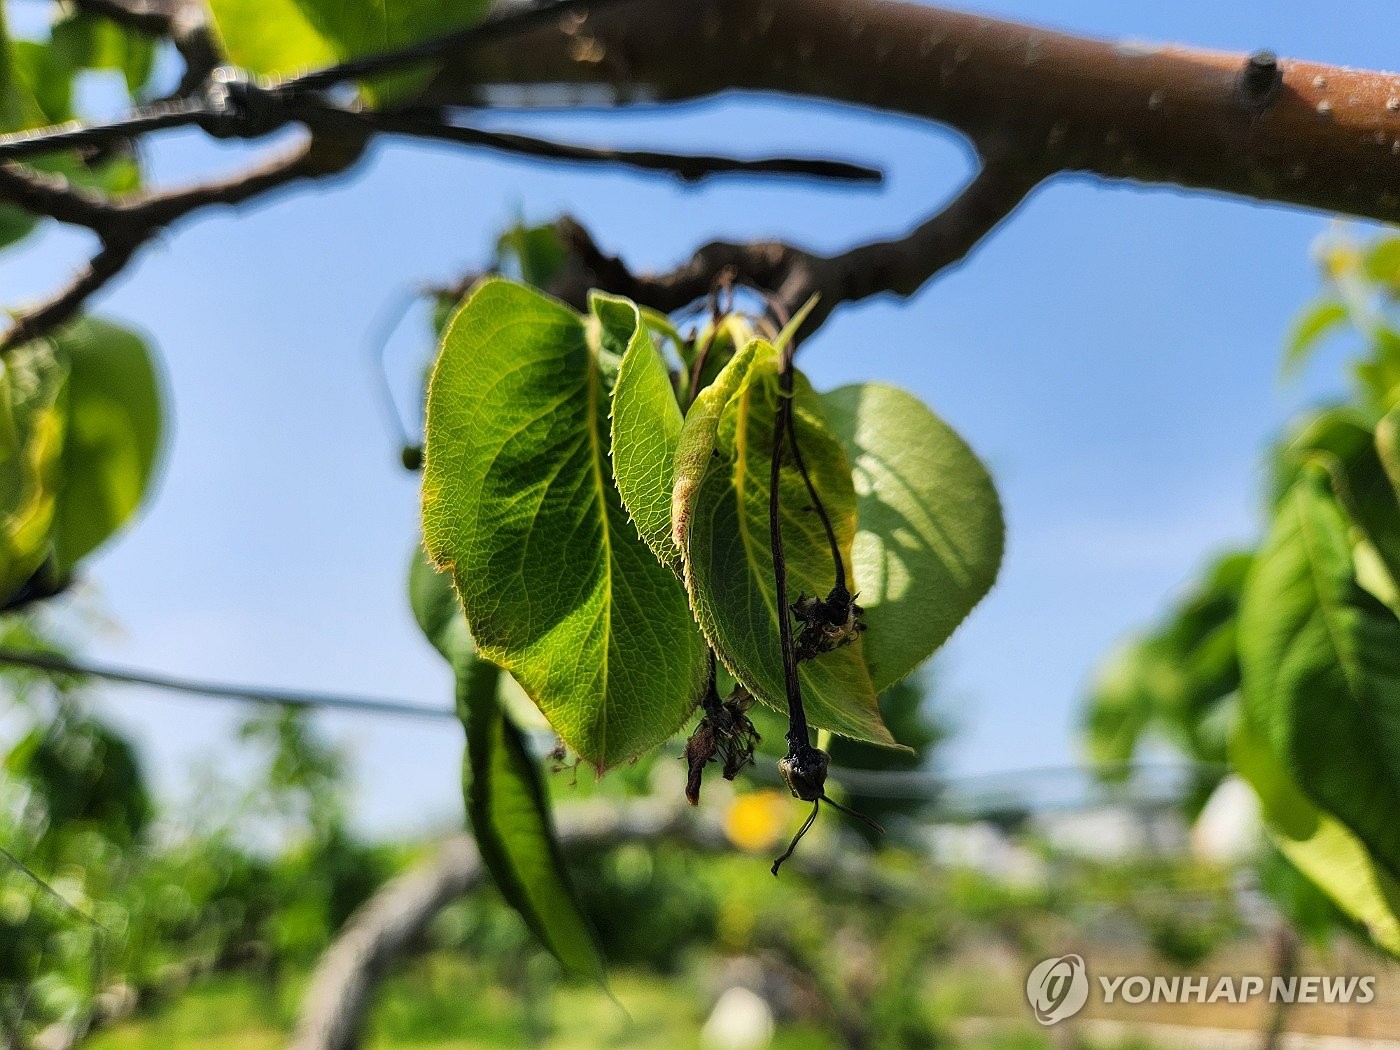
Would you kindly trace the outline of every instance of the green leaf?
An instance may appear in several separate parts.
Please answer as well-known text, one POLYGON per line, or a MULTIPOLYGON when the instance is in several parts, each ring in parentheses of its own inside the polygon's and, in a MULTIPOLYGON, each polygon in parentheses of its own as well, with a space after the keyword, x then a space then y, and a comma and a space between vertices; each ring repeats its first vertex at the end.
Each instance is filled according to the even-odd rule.
POLYGON ((51 35, 53 47, 63 55, 72 67, 122 72, 129 94, 136 95, 148 80, 154 65, 155 43, 151 37, 126 28, 111 20, 81 11, 77 11, 54 24, 51 35))
POLYGON ((1209 566, 1202 581, 1154 631, 1115 650, 1097 672, 1083 713, 1083 739, 1102 779, 1123 780, 1131 771, 1122 765, 1133 759, 1144 736, 1151 732, 1176 746, 1196 763, 1190 789, 1184 800, 1188 812, 1196 812, 1218 785, 1227 754, 1229 728, 1234 722, 1240 676, 1237 643, 1238 605, 1253 554, 1240 552, 1219 557, 1209 566))
POLYGON ((673 542, 682 553, 687 549, 695 495, 711 463, 721 416, 732 400, 746 384, 749 373, 757 360, 774 357, 776 352, 766 344, 751 340, 732 356, 711 382, 698 392, 685 415, 675 457, 671 509, 673 542))
POLYGON ((1396 498, 1400 500, 1400 406, 1389 411, 1376 425, 1374 436, 1376 452, 1396 498))
POLYGON ((449 573, 440 572, 419 548, 414 553, 409 569, 408 586, 410 606, 417 623, 428 640, 441 655, 450 662, 456 661, 462 652, 475 652, 458 596, 449 573))
POLYGON ((1380 415, 1394 406, 1400 393, 1400 334, 1381 321, 1373 324, 1368 332, 1370 355, 1355 362, 1353 371, 1365 403, 1380 415))
POLYGON ((1333 901, 1347 915, 1362 925, 1378 947, 1400 957, 1400 885, 1346 826, 1313 803, 1300 789, 1271 749, 1263 732, 1246 718, 1239 723, 1229 745, 1233 765, 1258 793, 1266 828, 1282 855, 1333 901))
POLYGON ((601 770, 634 756, 674 734, 696 703, 707 678, 707 654, 690 618, 684 588, 651 554, 626 516, 611 473, 605 351, 591 349, 583 320, 560 303, 522 286, 494 279, 479 286, 447 328, 429 390, 423 495, 426 544, 437 565, 453 570, 469 624, 482 654, 512 673, 570 747, 601 770))
POLYGON ((552 822, 551 809, 537 760, 529 751, 523 733, 506 715, 497 698, 499 669, 483 660, 469 656, 456 662, 459 712, 467 732, 467 757, 463 772, 467 814, 483 860, 505 899, 517 910, 535 935, 556 957, 568 972, 606 985, 606 970, 566 868, 552 822))
POLYGON ((632 328, 620 365, 612 399, 611 430, 613 469, 620 497, 640 535, 657 558, 679 575, 681 571, 680 552, 671 535, 671 503, 676 453, 680 443, 682 417, 665 364, 637 308, 625 300, 595 295, 592 304, 596 316, 619 313, 627 317, 632 328))
MULTIPOLYGON (((687 417, 679 454, 672 523, 684 557, 685 577, 696 619, 723 664, 759 699, 778 710, 786 710, 769 522, 771 454, 778 389, 779 352, 761 341, 744 348, 722 372, 708 401, 704 391, 687 417), (717 413, 722 396, 733 391, 717 413)), ((898 748, 881 719, 874 686, 865 663, 863 637, 798 666, 808 720, 815 726, 857 739, 898 748)), ((794 422, 803 459, 834 528, 843 558, 849 566, 857 506, 848 462, 838 441, 821 418, 821 403, 800 374, 795 385, 794 422)), ((791 603, 803 593, 825 597, 834 584, 834 567, 823 527, 789 452, 780 475, 780 508, 791 603)))
POLYGON ((496 255, 497 267, 504 272, 508 270, 522 282, 543 289, 557 274, 567 261, 568 255, 555 224, 549 223, 533 226, 518 222, 502 233, 497 242, 496 255))
MULTIPOLYGON (((487 0, 463 0, 454 4, 437 0, 398 0, 394 3, 361 0, 209 0, 217 31, 229 58, 236 64, 262 76, 288 75, 366 55, 381 53, 480 22, 489 7, 487 0)), ((413 94, 427 80, 427 73, 415 72, 375 78, 367 92, 375 102, 383 102, 413 94)))
MULTIPOLYGON (((1328 471, 1336 498, 1351 520, 1375 549, 1392 580, 1400 580, 1400 504, 1381 459, 1377 434, 1360 411, 1341 406, 1321 412, 1294 438, 1288 449, 1297 464, 1316 463, 1328 471)), ((1284 481, 1296 478, 1297 472, 1284 470, 1284 481)))
POLYGON ((333 39, 323 34, 314 24, 310 9, 313 5, 300 0, 209 0, 215 27, 224 49, 232 62, 254 73, 265 76, 287 75, 333 64, 342 56, 333 39))
POLYGON ((1160 697, 1171 690, 1174 683, 1173 667, 1147 639, 1136 639, 1115 649, 1097 669, 1082 716, 1082 735, 1090 760, 1104 779, 1119 780, 1126 778, 1128 771, 1121 767, 1134 757, 1142 736, 1160 713, 1160 697))
POLYGON ((855 585, 868 627, 863 639, 867 664, 877 692, 904 677, 940 647, 994 584, 1003 554, 1004 527, 999 499, 987 470, 961 438, 913 395, 883 383, 867 383, 835 389, 820 399, 825 419, 845 450, 854 473, 859 527, 852 549, 855 585))
POLYGON ((1281 371, 1286 375, 1296 372, 1307 359, 1311 352, 1323 338, 1345 324, 1349 318, 1349 312, 1345 304, 1336 299, 1321 299, 1307 307, 1293 323, 1285 348, 1281 371))
POLYGON ((0 603, 10 598, 42 565, 49 553, 49 533, 54 517, 64 434, 64 421, 60 399, 67 372, 48 341, 37 341, 12 349, 0 371, 0 603))
POLYGON ((1365 252, 1364 266, 1366 274, 1372 281, 1395 288, 1400 286, 1400 237, 1389 236, 1377 239, 1365 252))
MULTIPOLYGON (((12 41, 5 32, 3 16, 0 16, 0 131, 17 131, 65 121, 74 117, 72 105, 73 81, 78 66, 61 36, 62 23, 54 29, 56 40, 51 43, 26 40, 12 41)), ((119 152, 100 161, 88 161, 71 152, 38 158, 28 162, 31 166, 61 175, 77 185, 117 193, 135 189, 139 183, 139 171, 133 158, 119 152)), ((15 206, 0 204, 0 249, 23 239, 37 224, 35 217, 15 206)))
POLYGON ((68 378, 65 393, 66 427, 52 533, 53 550, 58 571, 64 574, 129 520, 146 495, 152 477, 162 438, 162 386, 153 360, 142 339, 130 331, 104 321, 85 318, 63 328, 54 338, 59 359, 67 364, 68 378))
POLYGON ((1272 530, 1248 581, 1240 610, 1239 637, 1243 695, 1247 716, 1305 795, 1344 824, 1393 875, 1400 870, 1400 824, 1393 819, 1392 803, 1400 789, 1400 623, 1393 612, 1361 588, 1356 579, 1345 517, 1332 496, 1328 474, 1314 466, 1306 470, 1279 507, 1272 530))
POLYGON ((484 864, 509 904, 517 910, 536 937, 570 973, 606 983, 605 968, 563 860, 553 825, 551 806, 536 758, 530 753, 525 736, 504 711, 499 696, 501 669, 476 655, 450 576, 436 571, 420 550, 415 552, 409 571, 409 597, 414 616, 427 638, 451 664, 455 677, 457 710, 468 737, 462 774, 467 816, 484 864))
POLYGON ((74 68, 63 53, 49 44, 28 40, 18 40, 11 43, 15 88, 27 93, 24 108, 27 126, 65 121, 73 116, 72 99, 74 68))

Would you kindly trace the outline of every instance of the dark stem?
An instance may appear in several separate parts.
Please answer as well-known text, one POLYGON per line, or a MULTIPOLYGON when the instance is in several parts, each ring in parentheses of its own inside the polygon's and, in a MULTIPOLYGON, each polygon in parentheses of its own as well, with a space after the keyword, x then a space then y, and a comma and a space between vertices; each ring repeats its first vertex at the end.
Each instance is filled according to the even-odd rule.
POLYGON ((801 453, 795 426, 795 412, 790 410, 787 417, 787 432, 795 464, 804 482, 812 502, 813 508, 818 515, 825 531, 834 567, 835 579, 834 593, 838 596, 848 596, 846 572, 839 544, 830 518, 805 466, 801 453))
POLYGON ((703 370, 708 360, 710 351, 714 344, 717 334, 717 329, 712 327, 708 337, 702 346, 698 348, 694 364, 689 379, 688 402, 686 406, 687 411, 694 402, 700 391, 700 386, 703 370))
POLYGON ((716 686, 717 672, 717 664, 715 652, 711 647, 708 651, 708 678, 706 687, 702 696, 701 705, 707 716, 715 717, 719 715, 722 707, 722 703, 719 697, 716 686))
POLYGON ((785 355, 779 378, 779 394, 775 417, 770 477, 770 543, 774 565, 775 593, 789 717, 787 739, 790 749, 809 746, 809 731, 801 694, 796 651, 789 614, 787 576, 780 520, 780 482, 784 436, 788 429, 792 407, 793 373, 790 357, 785 355))
POLYGON ((825 802, 840 812, 857 819, 876 832, 882 834, 885 830, 882 825, 869 816, 858 812, 838 802, 823 794, 819 801, 825 802))
POLYGON ((817 817, 820 801, 813 801, 813 808, 783 854, 775 860, 771 868, 772 875, 776 876, 782 864, 791 857, 800 841, 811 827, 817 817))

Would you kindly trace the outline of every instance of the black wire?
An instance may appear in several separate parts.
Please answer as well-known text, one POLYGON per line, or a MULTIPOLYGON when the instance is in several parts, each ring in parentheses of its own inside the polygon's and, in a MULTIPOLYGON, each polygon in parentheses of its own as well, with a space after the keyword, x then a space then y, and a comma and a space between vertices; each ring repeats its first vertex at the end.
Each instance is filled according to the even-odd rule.
POLYGON ((452 709, 419 703, 374 698, 337 696, 310 692, 256 688, 181 678, 154 672, 120 668, 95 662, 76 660, 46 652, 0 647, 0 665, 22 666, 47 673, 90 677, 123 684, 140 685, 195 696, 310 709, 319 708, 408 717, 455 720, 456 714, 452 709))

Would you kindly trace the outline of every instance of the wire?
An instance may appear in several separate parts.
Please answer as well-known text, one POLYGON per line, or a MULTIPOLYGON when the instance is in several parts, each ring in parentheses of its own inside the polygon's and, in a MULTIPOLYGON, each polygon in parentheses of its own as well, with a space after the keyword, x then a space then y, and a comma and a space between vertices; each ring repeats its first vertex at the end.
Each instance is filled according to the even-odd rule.
POLYGON ((302 691, 267 689, 188 679, 149 671, 121 668, 90 661, 76 660, 46 652, 0 647, 0 665, 21 666, 52 674, 70 674, 130 685, 140 685, 194 696, 310 709, 319 708, 395 716, 455 720, 457 715, 452 709, 422 703, 363 697, 349 697, 302 691))
MULTIPOLYGON (((188 679, 151 671, 121 668, 92 661, 76 660, 48 652, 0 647, 0 665, 20 666, 46 673, 89 677, 127 685, 140 685, 196 697, 312 709, 344 710, 358 713, 452 721, 457 720, 454 710, 419 702, 333 695, 314 692, 267 689, 188 679)), ((1071 775, 1086 778, 1113 773, 1128 775, 1229 771, 1225 764, 1183 759, 1179 761, 1114 763, 1095 766, 1051 765, 948 776, 925 770, 893 771, 862 770, 831 765, 831 778, 846 790, 858 795, 910 801, 933 800, 955 788, 965 792, 973 785, 983 785, 982 794, 991 796, 998 782, 1008 791, 1038 777, 1071 775)), ((940 805, 960 813, 999 807, 997 797, 942 798, 940 805)), ((762 766, 753 766, 750 774, 758 784, 778 783, 777 775, 767 776, 762 766)), ((1074 808, 1081 803, 1054 805, 1019 798, 1029 809, 1074 808)), ((1132 797, 1132 787, 1127 787, 1122 793, 1115 792, 1110 798, 1132 797)), ((1141 800, 1159 802, 1167 799, 1155 795, 1141 800)))
POLYGON ((47 896, 58 903, 63 909, 103 934, 108 933, 106 927, 95 918, 67 899, 10 850, 0 845, 0 858, 7 862, 47 896))

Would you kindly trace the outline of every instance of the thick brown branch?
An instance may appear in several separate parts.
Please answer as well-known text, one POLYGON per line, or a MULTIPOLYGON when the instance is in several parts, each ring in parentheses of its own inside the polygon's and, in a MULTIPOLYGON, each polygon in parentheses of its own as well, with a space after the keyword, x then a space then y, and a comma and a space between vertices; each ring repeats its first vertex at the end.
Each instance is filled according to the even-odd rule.
POLYGON ((979 146, 1006 143, 1029 170, 1074 171, 1216 191, 1389 221, 1400 219, 1400 76, 1288 59, 1253 73, 1246 55, 1183 48, 1117 44, 922 5, 876 0, 634 0, 535 32, 509 49, 479 49, 459 56, 433 87, 433 102, 448 103, 478 98, 487 85, 606 84, 620 100, 688 99, 739 89, 828 99, 925 118, 958 129, 979 146))

